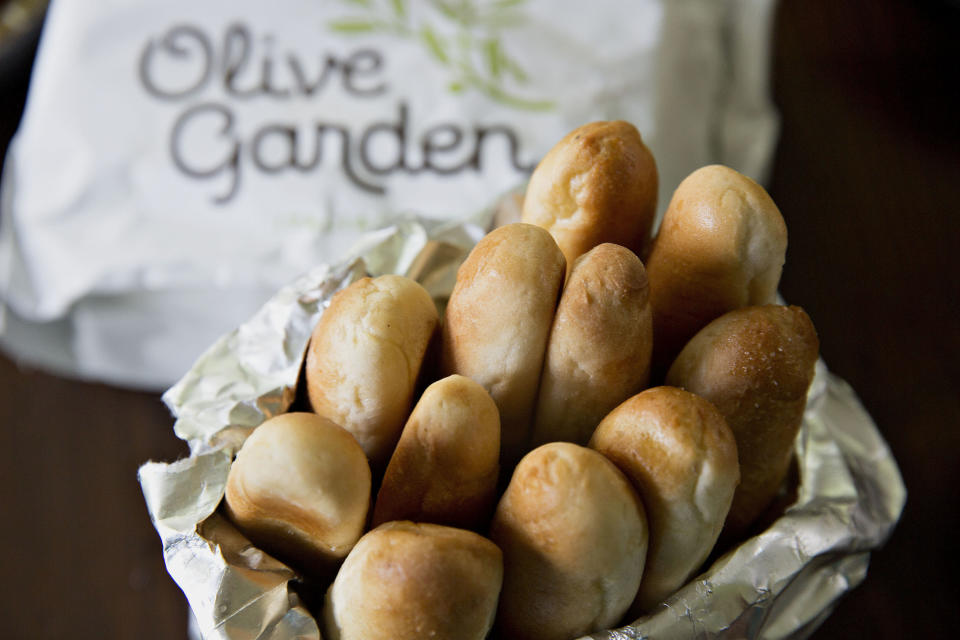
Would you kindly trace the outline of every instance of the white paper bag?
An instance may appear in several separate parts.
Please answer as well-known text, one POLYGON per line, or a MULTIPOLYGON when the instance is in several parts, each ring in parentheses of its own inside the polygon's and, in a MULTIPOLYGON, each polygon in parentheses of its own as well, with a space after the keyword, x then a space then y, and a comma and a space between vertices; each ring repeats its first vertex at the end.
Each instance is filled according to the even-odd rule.
POLYGON ((363 234, 413 216, 433 222, 475 220, 480 229, 497 198, 522 186, 540 157, 568 131, 591 120, 622 119, 635 123, 659 163, 661 211, 679 180, 701 165, 719 161, 763 180, 777 128, 767 89, 768 43, 773 0, 653 0, 580 2, 571 0, 295 0, 212 2, 173 0, 54 1, 44 32, 24 119, 5 164, 0 225, 0 291, 4 348, 19 358, 63 373, 130 386, 158 388, 173 382, 214 338, 250 315, 279 285, 320 262, 338 261, 363 234))

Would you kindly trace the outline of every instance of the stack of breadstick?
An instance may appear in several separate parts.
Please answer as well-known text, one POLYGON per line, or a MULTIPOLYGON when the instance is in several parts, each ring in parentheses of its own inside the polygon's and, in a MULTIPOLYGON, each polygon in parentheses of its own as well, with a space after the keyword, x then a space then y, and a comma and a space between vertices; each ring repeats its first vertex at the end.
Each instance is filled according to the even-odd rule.
POLYGON ((314 330, 304 363, 307 403, 299 410, 269 419, 249 436, 231 467, 224 506, 227 515, 256 546, 286 562, 315 584, 329 584, 319 615, 326 640, 531 638, 566 640, 625 623, 654 610, 697 573, 720 540, 735 542, 759 530, 786 482, 819 347, 813 324, 802 309, 774 304, 787 244, 785 223, 775 204, 758 183, 722 165, 695 171, 676 188, 656 236, 652 236, 659 182, 654 158, 632 124, 599 121, 572 131, 545 156, 530 179, 520 222, 496 228, 479 242, 461 266, 443 316, 423 286, 396 275, 362 279, 335 295, 314 330))

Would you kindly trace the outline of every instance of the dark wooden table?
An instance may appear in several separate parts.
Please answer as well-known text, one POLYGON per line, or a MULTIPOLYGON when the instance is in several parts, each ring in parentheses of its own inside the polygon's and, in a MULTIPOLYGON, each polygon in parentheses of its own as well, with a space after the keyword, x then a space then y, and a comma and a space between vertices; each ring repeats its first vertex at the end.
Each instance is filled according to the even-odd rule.
MULTIPOLYGON (((819 638, 953 638, 960 594, 954 538, 957 522, 960 450, 960 325, 957 312, 960 199, 960 71, 960 6, 944 2, 784 0, 777 15, 773 67, 775 97, 782 114, 782 133, 770 189, 788 221, 790 244, 781 292, 791 302, 804 305, 818 326, 825 362, 856 389, 895 452, 910 493, 904 517, 888 545, 874 555, 866 582, 843 601, 815 636, 819 638)), ((187 451, 171 432, 171 419, 156 395, 63 379, 23 368, 0 356, 0 569, 0 638, 184 638, 187 621, 185 600, 163 568, 159 540, 149 521, 136 478, 137 467, 146 459, 173 460, 187 451)), ((18 120, 27 80, 26 69, 0 81, 0 142, 5 145, 18 120)))

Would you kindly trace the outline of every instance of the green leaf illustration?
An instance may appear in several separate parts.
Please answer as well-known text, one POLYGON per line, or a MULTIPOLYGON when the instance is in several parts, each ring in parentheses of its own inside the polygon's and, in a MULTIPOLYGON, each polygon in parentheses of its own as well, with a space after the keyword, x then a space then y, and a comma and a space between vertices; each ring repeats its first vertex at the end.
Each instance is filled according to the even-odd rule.
POLYGON ((359 33, 376 31, 380 25, 377 23, 368 19, 360 18, 348 18, 334 21, 328 24, 331 30, 342 33, 359 33))
POLYGON ((553 101, 524 98, 513 93, 504 85, 505 75, 522 84, 528 83, 528 75, 516 60, 511 58, 498 35, 501 29, 517 28, 527 22, 528 18, 520 8, 527 0, 430 0, 430 5, 447 23, 444 30, 439 32, 423 20, 410 21, 408 0, 386 0, 382 3, 371 0, 341 0, 355 7, 363 7, 367 17, 349 17, 329 23, 330 29, 339 33, 356 34, 375 32, 387 33, 404 38, 417 38, 427 53, 447 69, 448 79, 447 89, 453 94, 461 94, 469 90, 478 91, 494 101, 519 109, 540 111, 553 109, 557 106, 553 101))
POLYGON ((471 0, 432 0, 433 6, 446 17, 456 23, 463 28, 468 29, 476 25, 480 16, 479 10, 471 0))
POLYGON ((446 51, 446 47, 442 39, 434 31, 429 25, 424 24, 420 32, 421 38, 432 56, 444 64, 448 64, 450 60, 446 51))
POLYGON ((509 94, 494 86, 489 86, 484 88, 486 94, 491 98, 498 102, 520 109, 531 111, 546 111, 554 109, 556 105, 553 101, 547 100, 531 100, 514 96, 509 94))
POLYGON ((493 7, 497 9, 514 8, 526 3, 528 0, 498 0, 493 3, 493 7))
POLYGON ((484 41, 483 46, 484 57, 491 76, 495 78, 500 78, 503 67, 502 61, 504 56, 498 39, 491 38, 484 41))
POLYGON ((479 14, 478 8, 473 0, 459 0, 457 10, 464 24, 469 24, 475 21, 479 14))
POLYGON ((526 83, 529 78, 525 71, 514 60, 504 57, 503 63, 515 80, 522 84, 526 83))
POLYGON ((456 8, 450 3, 443 0, 433 0, 431 4, 442 14, 449 19, 458 22, 460 21, 460 16, 456 8))

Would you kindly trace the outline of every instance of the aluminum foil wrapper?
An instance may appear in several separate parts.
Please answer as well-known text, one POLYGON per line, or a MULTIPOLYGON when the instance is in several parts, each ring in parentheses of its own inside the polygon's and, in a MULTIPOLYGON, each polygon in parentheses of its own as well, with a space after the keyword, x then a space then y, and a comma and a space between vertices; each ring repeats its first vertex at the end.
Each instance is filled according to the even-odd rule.
MULTIPOLYGON (((152 520, 162 540, 167 570, 185 593, 195 618, 195 626, 204 639, 291 639, 322 638, 318 625, 295 591, 296 573, 256 548, 218 514, 231 461, 247 435, 262 421, 285 411, 293 403, 305 348, 313 327, 334 293, 366 274, 402 273, 422 283, 442 307, 452 288, 457 267, 483 232, 478 226, 442 227, 411 219, 368 236, 343 264, 320 266, 277 293, 253 318, 214 344, 163 398, 176 416, 175 433, 190 444, 190 457, 171 464, 148 462, 138 474, 152 520)), ((883 545, 900 516, 907 494, 892 454, 850 386, 832 374, 820 362, 810 391, 804 422, 796 441, 797 485, 783 513, 767 529, 719 557, 652 614, 619 629, 595 633, 589 638, 612 640, 715 638, 803 638, 811 634, 832 610, 839 599, 865 579, 871 551, 883 545)))

